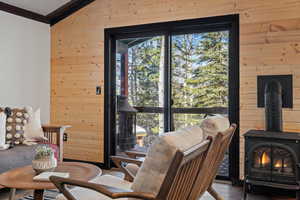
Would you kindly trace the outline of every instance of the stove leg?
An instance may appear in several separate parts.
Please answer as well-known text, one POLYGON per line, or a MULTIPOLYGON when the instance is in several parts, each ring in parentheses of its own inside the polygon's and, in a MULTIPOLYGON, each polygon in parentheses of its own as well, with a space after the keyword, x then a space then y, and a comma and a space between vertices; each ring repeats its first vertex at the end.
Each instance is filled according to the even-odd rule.
POLYGON ((34 190, 34 200, 44 200, 43 193, 44 195, 44 190, 34 190))

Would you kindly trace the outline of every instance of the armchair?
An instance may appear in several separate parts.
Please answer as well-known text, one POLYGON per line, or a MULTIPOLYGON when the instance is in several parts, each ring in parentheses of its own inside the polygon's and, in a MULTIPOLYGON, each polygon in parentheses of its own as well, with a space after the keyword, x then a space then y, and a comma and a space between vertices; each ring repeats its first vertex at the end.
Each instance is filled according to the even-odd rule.
POLYGON ((68 125, 62 126, 64 125, 44 125, 42 126, 44 133, 45 137, 49 140, 45 141, 42 142, 44 143, 57 145, 59 153, 58 157, 60 162, 64 161, 63 160, 63 136, 66 129, 72 127, 68 125))
MULTIPOLYGON (((206 191, 217 200, 223 200, 223 197, 216 192, 212 186, 214 180, 217 174, 220 165, 224 157, 226 150, 228 149, 237 125, 233 124, 232 123, 231 127, 222 132, 211 134, 211 130, 209 135, 214 138, 211 148, 208 154, 207 163, 207 167, 212 166, 210 173, 209 183, 209 187, 207 187, 204 191, 206 191)), ((127 157, 123 156, 113 156, 112 159, 115 164, 121 172, 125 173, 125 180, 132 182, 135 178, 136 174, 143 162, 144 158, 147 154, 143 152, 132 151, 128 151, 124 153, 128 156, 127 157)), ((199 197, 203 194, 203 190, 199 189, 200 192, 199 197)), ((200 179, 199 185, 202 180, 204 179, 200 179)), ((212 118, 207 121, 212 121, 212 118)), ((205 174, 202 175, 205 176, 205 174)))
MULTIPOLYGON (((124 187, 115 187, 119 184, 113 184, 104 178, 96 183, 89 183, 57 177, 50 177, 50 179, 63 194, 64 196, 60 195, 57 199, 63 199, 74 200, 78 199, 93 200, 106 200, 122 198, 135 199, 158 200, 166 199, 171 200, 196 200, 199 196, 191 196, 199 186, 194 183, 199 176, 199 172, 203 170, 207 172, 211 168, 203 168, 212 140, 204 137, 202 133, 202 129, 198 128, 191 131, 176 132, 171 134, 166 134, 158 139, 149 150, 143 164, 140 168, 132 183, 120 179, 119 182, 123 181, 128 186, 124 187), (67 185, 78 186, 72 189, 67 189, 67 185)), ((207 182, 202 182, 200 185, 207 185, 207 182)))

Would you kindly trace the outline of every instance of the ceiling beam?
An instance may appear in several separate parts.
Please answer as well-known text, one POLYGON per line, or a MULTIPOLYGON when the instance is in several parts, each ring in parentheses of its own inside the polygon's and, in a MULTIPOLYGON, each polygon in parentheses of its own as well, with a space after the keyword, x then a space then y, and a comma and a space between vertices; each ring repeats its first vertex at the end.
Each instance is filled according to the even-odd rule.
POLYGON ((34 12, 17 7, 6 3, 0 2, 0 10, 16 15, 24 17, 30 19, 48 24, 53 25, 64 19, 80 9, 84 7, 89 4, 96 0, 72 0, 69 2, 45 16, 34 12))
POLYGON ((96 0, 71 0, 71 1, 67 3, 61 7, 52 12, 46 16, 48 18, 51 25, 51 26, 55 24, 69 16, 75 12, 96 0))
POLYGON ((0 10, 3 11, 16 15, 30 19, 41 22, 49 24, 50 23, 49 18, 46 17, 46 16, 38 14, 34 12, 29 11, 18 7, 14 6, 1 2, 0 3, 0 10))

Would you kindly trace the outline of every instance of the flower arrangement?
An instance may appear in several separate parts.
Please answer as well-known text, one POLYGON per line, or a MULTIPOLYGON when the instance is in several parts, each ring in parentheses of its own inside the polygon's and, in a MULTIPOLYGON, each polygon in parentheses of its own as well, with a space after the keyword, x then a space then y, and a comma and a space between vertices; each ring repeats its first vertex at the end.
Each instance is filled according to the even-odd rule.
POLYGON ((35 160, 47 159, 53 156, 54 154, 53 149, 46 145, 42 145, 38 146, 35 150, 35 160))
POLYGON ((38 174, 42 172, 49 171, 53 171, 57 166, 57 161, 55 157, 54 156, 54 152, 52 148, 46 145, 41 145, 37 147, 35 151, 35 156, 33 161, 32 162, 32 166, 33 168, 38 174))

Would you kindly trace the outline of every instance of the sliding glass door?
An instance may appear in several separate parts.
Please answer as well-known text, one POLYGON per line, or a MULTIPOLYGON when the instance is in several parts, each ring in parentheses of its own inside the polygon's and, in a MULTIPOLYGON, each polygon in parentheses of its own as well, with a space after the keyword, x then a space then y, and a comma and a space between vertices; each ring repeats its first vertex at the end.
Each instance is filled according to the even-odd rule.
MULTIPOLYGON (((222 115, 228 118, 228 94, 229 90, 228 83, 229 39, 229 31, 223 31, 211 32, 182 34, 176 35, 172 35, 171 40, 171 71, 172 87, 171 91, 172 97, 172 126, 175 130, 189 126, 201 124, 202 120, 209 115, 222 115)), ((229 176, 229 163, 228 152, 218 174, 226 177, 229 176)))
POLYGON ((128 122, 120 117, 122 113, 117 109, 117 123, 116 125, 117 153, 122 153, 122 151, 135 149, 136 150, 146 151, 147 148, 155 137, 164 132, 164 114, 163 112, 164 104, 164 36, 155 36, 149 37, 131 38, 116 40, 116 96, 126 98, 127 103, 134 109, 136 110, 135 119, 135 124, 132 130, 123 130, 123 124, 128 122), (131 146, 123 148, 123 143, 130 142, 124 137, 133 137, 131 146), (131 135, 123 133, 126 131, 136 131, 131 135))
MULTIPOLYGON (((109 29, 106 30, 105 78, 107 86, 105 92, 105 137, 106 151, 105 156, 106 164, 109 164, 109 155, 122 154, 128 150, 146 151, 153 141, 162 133, 175 130, 192 125, 200 125, 203 119, 210 115, 222 115, 229 118, 232 123, 238 123, 239 114, 238 110, 238 84, 239 80, 238 65, 238 28, 236 16, 214 18, 193 20, 109 29)), ((234 142, 226 155, 219 172, 219 176, 238 178, 238 173, 236 169, 238 165, 238 136, 235 136, 234 142)))

